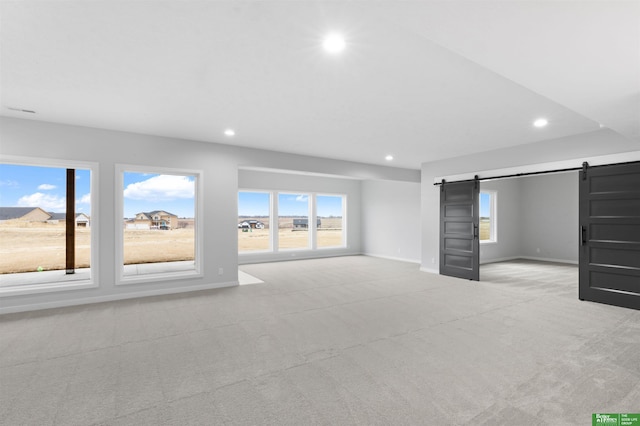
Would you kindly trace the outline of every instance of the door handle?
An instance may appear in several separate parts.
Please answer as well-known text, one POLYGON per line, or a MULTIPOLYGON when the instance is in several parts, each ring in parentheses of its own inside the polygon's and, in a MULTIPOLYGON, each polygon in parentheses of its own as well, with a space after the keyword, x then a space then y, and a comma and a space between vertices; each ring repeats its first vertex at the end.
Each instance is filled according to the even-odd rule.
POLYGON ((585 226, 581 226, 581 243, 583 246, 586 245, 587 241, 587 230, 585 226))
POLYGON ((474 224, 473 235, 474 239, 477 239, 479 236, 478 232, 479 230, 478 225, 474 224))

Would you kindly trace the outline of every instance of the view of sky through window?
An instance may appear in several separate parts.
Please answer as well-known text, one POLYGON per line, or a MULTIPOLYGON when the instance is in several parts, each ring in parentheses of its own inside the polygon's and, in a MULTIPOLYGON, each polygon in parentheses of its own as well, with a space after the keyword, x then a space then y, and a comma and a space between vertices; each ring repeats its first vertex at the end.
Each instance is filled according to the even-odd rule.
POLYGON ((238 216, 257 217, 268 216, 270 209, 270 197, 269 193, 263 192, 250 192, 240 191, 238 194, 238 216))
MULTIPOLYGON (((238 197, 238 216, 267 216, 269 213, 269 197, 268 193, 262 192, 250 192, 240 191, 238 197)), ((305 216, 308 214, 308 196, 304 194, 288 194, 284 193, 279 196, 278 202, 280 215, 305 216)), ((342 216, 342 198, 338 196, 318 196, 318 216, 325 217, 333 216, 338 217, 342 216)))
MULTIPOLYGON (((28 166, 13 164, 0 164, 0 207, 39 207, 48 212, 64 213, 66 209, 66 169, 61 167, 28 166)), ((85 169, 76 169, 76 176, 75 194, 76 202, 76 212, 90 214, 90 171, 85 169)))
POLYGON ((488 193, 480 193, 480 216, 486 218, 490 217, 491 203, 490 204, 491 195, 488 193))
POLYGON ((137 213, 158 210, 166 211, 183 218, 193 218, 195 206, 195 176, 154 174, 152 173, 124 172, 124 218, 133 218, 137 213))
POLYGON ((317 217, 341 217, 343 212, 342 202, 343 200, 341 196, 334 196, 318 195, 316 199, 317 199, 317 217))
POLYGON ((308 216, 308 208, 309 196, 306 194, 294 194, 280 193, 278 200, 278 210, 280 216, 308 216))

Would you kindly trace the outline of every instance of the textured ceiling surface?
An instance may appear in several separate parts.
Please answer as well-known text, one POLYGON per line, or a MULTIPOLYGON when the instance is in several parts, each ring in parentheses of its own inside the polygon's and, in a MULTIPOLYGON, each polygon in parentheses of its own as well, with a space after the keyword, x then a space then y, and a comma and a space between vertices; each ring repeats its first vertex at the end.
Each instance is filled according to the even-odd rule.
POLYGON ((415 169, 425 162, 597 131, 604 127, 628 139, 640 141, 640 1, 423 1, 331 2, 237 1, 1 1, 1 114, 6 116, 228 144, 415 169), (322 49, 322 38, 330 31, 343 33, 347 47, 339 54, 330 55, 322 49), (532 122, 542 116, 550 122, 545 128, 534 128, 532 122), (237 134, 230 139, 222 132, 231 127, 237 134), (391 163, 383 158, 388 154, 395 156, 391 163))

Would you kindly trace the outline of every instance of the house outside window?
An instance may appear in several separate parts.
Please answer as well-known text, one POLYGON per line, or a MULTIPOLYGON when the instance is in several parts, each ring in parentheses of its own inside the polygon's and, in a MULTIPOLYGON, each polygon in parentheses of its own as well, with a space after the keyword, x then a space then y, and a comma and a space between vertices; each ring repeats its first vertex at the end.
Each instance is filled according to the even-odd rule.
POLYGON ((150 168, 142 166, 117 165, 117 177, 120 196, 117 200, 116 214, 122 221, 118 235, 117 252, 118 284, 125 284, 166 279, 201 277, 201 261, 202 233, 199 221, 201 217, 201 171, 150 168))

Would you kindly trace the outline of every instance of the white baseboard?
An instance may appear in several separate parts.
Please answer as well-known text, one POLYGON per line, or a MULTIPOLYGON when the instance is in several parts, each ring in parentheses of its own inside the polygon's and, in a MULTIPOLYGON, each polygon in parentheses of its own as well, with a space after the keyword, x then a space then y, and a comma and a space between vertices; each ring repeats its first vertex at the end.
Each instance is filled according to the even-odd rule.
POLYGON ((238 286, 239 281, 231 281, 231 282, 197 285, 175 288, 148 290, 128 293, 120 293, 109 295, 64 300, 58 301, 37 303, 0 308, 0 315, 4 314, 65 307, 106 302, 129 299, 153 296, 182 293, 205 290, 238 286))
POLYGON ((549 262, 567 264, 571 264, 576 265, 580 262, 571 260, 561 259, 547 258, 527 256, 510 256, 512 257, 496 258, 497 259, 481 260, 479 265, 501 262, 509 261, 514 260, 529 260, 549 262))
POLYGON ((439 268, 429 268, 421 266, 420 269, 420 271, 429 273, 438 274, 440 273, 439 268))
POLYGON ((562 259, 544 258, 528 256, 519 256, 520 259, 532 260, 549 262, 567 264, 578 265, 579 261, 570 260, 562 259))
POLYGON ((494 263, 521 259, 523 258, 520 256, 508 256, 510 257, 497 258, 485 260, 480 259, 480 265, 494 263))

